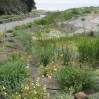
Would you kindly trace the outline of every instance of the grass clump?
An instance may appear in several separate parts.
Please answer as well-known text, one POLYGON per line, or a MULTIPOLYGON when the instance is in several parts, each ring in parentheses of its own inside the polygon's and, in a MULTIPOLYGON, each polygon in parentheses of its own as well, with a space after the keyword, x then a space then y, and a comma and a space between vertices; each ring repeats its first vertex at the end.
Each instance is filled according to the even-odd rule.
POLYGON ((14 48, 15 46, 11 43, 8 43, 4 44, 4 47, 14 48))
POLYGON ((14 42, 14 39, 10 38, 9 37, 8 42, 14 42))

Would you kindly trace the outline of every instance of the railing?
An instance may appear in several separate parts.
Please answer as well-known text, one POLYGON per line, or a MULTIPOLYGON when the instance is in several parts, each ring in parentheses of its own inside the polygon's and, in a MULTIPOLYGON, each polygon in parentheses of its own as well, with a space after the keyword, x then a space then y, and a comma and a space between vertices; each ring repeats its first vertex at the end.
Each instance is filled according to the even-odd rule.
POLYGON ((32 21, 38 18, 40 18, 40 15, 21 15, 19 16, 15 16, 11 18, 6 19, 6 17, 2 18, 0 21, 0 32, 5 32, 7 30, 14 28, 16 26, 18 26, 29 23, 30 22, 34 22, 32 21))

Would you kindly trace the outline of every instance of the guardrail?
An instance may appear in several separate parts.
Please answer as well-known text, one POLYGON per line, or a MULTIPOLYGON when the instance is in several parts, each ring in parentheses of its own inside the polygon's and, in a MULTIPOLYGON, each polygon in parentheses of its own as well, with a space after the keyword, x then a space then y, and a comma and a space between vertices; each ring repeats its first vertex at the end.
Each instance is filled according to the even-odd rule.
POLYGON ((33 22, 33 20, 37 19, 38 16, 39 16, 40 19, 40 15, 20 15, 21 16, 16 16, 11 18, 5 19, 7 18, 2 18, 0 21, 0 32, 5 32, 7 30, 14 28, 16 26, 18 26, 29 23, 29 22, 33 22))

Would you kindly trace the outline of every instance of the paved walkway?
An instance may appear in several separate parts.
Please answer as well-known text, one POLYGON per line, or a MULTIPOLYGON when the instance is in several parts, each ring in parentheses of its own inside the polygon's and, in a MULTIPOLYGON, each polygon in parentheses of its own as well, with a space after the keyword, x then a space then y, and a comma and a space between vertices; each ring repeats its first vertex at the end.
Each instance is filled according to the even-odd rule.
POLYGON ((19 26, 27 23, 32 22, 37 19, 40 19, 45 16, 39 16, 41 17, 31 18, 26 18, 22 20, 18 21, 9 22, 4 24, 0 24, 0 32, 3 32, 10 29, 14 28, 15 26, 19 26))

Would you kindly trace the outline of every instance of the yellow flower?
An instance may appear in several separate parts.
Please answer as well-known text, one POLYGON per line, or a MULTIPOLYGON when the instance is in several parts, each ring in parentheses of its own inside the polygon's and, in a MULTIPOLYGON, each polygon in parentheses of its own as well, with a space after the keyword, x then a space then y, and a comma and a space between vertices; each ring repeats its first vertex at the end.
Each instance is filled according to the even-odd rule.
POLYGON ((12 58, 9 59, 12 60, 12 58))
POLYGON ((72 88, 67 89, 70 91, 71 89, 72 88))
POLYGON ((56 71, 57 69, 57 67, 55 65, 53 70, 56 71))
POLYGON ((23 60, 23 58, 20 59, 23 60))
POLYGON ((63 57, 63 54, 59 55, 62 57, 63 57))
POLYGON ((3 85, 3 89, 5 90, 6 89, 3 85))
POLYGON ((74 64, 74 62, 71 62, 71 64, 74 64))
POLYGON ((32 57, 30 54, 29 56, 30 60, 32 57))

